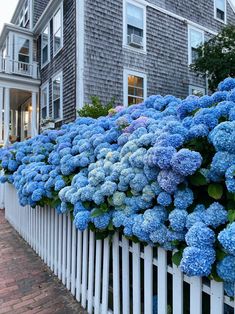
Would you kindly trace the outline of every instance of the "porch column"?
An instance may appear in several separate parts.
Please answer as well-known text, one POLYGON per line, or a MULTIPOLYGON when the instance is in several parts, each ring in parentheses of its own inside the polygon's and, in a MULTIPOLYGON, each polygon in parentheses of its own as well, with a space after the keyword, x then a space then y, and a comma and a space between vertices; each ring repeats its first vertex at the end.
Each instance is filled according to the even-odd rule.
POLYGON ((4 91, 3 87, 0 87, 0 143, 4 142, 3 141, 3 130, 2 132, 3 124, 3 95, 4 91))
POLYGON ((5 88, 4 97, 4 146, 7 146, 9 144, 10 126, 9 127, 10 123, 10 90, 9 88, 5 88))
POLYGON ((36 136, 38 134, 37 121, 37 94, 36 92, 32 92, 32 137, 36 136))

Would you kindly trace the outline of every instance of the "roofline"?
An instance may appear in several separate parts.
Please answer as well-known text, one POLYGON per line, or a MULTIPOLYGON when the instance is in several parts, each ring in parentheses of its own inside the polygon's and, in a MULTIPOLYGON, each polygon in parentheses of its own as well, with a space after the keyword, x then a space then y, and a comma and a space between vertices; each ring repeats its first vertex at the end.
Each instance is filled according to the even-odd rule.
POLYGON ((227 0, 231 7, 234 12, 235 12, 235 3, 231 0, 227 0))
POLYGON ((33 29, 33 33, 37 35, 41 33, 43 29, 53 14, 56 9, 63 1, 64 0, 50 0, 43 12, 39 19, 35 25, 33 29))
POLYGON ((10 22, 13 24, 16 23, 16 19, 18 16, 20 12, 20 10, 24 2, 24 0, 18 0, 18 2, 15 9, 10 22))

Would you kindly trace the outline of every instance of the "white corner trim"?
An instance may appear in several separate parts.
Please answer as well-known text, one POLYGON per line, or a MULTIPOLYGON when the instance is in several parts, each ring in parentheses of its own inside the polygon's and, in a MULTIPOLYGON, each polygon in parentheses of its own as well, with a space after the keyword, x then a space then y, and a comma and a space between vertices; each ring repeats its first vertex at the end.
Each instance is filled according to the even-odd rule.
POLYGON ((82 108, 84 104, 84 66, 85 34, 85 1, 83 0, 76 0, 76 10, 77 14, 76 23, 76 57, 77 61, 76 76, 76 109, 78 110, 82 108))
POLYGON ((128 105, 128 75, 132 75, 143 78, 144 82, 144 99, 148 98, 147 97, 147 76, 145 72, 142 72, 127 68, 124 68, 123 73, 123 104, 126 108, 128 105))

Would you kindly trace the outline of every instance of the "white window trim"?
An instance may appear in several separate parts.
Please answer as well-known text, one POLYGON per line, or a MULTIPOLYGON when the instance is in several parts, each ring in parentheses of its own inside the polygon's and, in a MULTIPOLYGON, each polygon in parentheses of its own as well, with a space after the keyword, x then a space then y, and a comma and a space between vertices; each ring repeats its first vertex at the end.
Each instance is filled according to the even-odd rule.
POLYGON ((52 93, 52 118, 54 119, 54 105, 53 88, 53 83, 56 79, 56 78, 60 77, 61 81, 60 92, 60 117, 56 119, 55 120, 57 122, 63 120, 63 71, 61 71, 57 73, 52 77, 52 87, 51 85, 52 93))
MULTIPOLYGON (((47 111, 46 117, 49 117, 49 81, 45 82, 41 87, 41 100, 42 98, 42 94, 43 90, 47 89, 47 100, 46 109, 47 107, 46 113, 47 111)), ((42 107, 40 105, 40 117, 42 120, 42 110, 41 112, 42 107)), ((42 105, 42 102, 41 103, 42 105)))
POLYGON ((188 65, 191 65, 192 63, 192 52, 191 47, 192 49, 191 44, 191 35, 190 37, 191 30, 194 30, 202 34, 202 43, 206 42, 205 41, 205 35, 204 31, 198 28, 194 27, 190 25, 188 25, 188 65))
POLYGON ((123 0, 123 48, 124 48, 137 52, 142 53, 146 53, 147 46, 146 37, 146 28, 147 30, 146 23, 146 4, 140 4, 139 2, 132 0, 123 0), (133 4, 134 5, 142 9, 143 9, 143 49, 136 48, 131 46, 127 44, 127 3, 133 4))
POLYGON ((143 89, 144 95, 144 99, 148 98, 147 97, 147 77, 146 73, 133 70, 125 68, 123 74, 123 103, 126 108, 128 105, 128 76, 131 75, 132 75, 143 78, 144 82, 144 91, 143 89))
POLYGON ((44 28, 41 34, 41 69, 45 67, 50 61, 50 54, 51 48, 50 41, 51 43, 50 32, 50 23, 48 22, 46 26, 44 28), (42 46, 43 42, 43 33, 48 26, 48 59, 44 64, 43 61, 43 44, 42 46))
POLYGON ((196 89, 202 92, 204 96, 205 94, 206 96, 206 88, 201 87, 193 85, 189 85, 189 95, 193 95, 192 91, 194 90, 192 89, 196 89))
POLYGON ((52 18, 53 22, 53 36, 52 34, 53 38, 53 57, 54 57, 60 52, 63 47, 63 2, 61 2, 61 3, 57 8, 54 13, 52 18), (60 9, 61 11, 61 46, 55 53, 54 40, 54 18, 57 13, 60 9))
POLYGON ((217 19, 216 4, 216 0, 214 0, 214 19, 215 19, 220 22, 224 24, 227 24, 227 0, 224 0, 225 4, 225 10, 224 14, 225 12, 225 17, 224 21, 218 18, 217 19))

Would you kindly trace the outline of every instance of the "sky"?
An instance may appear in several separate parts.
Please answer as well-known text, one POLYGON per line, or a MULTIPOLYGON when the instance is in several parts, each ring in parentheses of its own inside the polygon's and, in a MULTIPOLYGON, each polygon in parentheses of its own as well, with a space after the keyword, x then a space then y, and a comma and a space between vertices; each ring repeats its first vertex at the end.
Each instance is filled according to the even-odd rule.
POLYGON ((9 23, 13 15, 15 9, 18 2, 18 0, 0 0, 0 33, 2 29, 4 23, 9 23))

